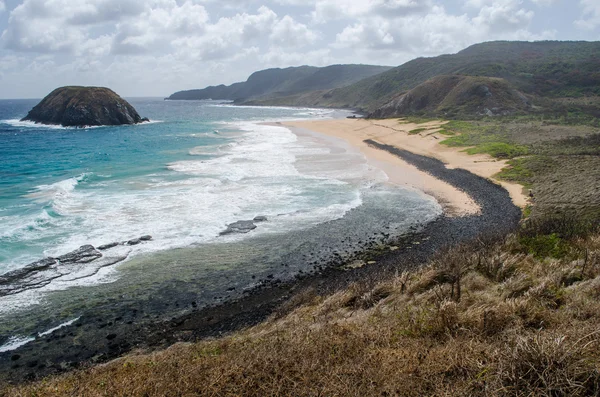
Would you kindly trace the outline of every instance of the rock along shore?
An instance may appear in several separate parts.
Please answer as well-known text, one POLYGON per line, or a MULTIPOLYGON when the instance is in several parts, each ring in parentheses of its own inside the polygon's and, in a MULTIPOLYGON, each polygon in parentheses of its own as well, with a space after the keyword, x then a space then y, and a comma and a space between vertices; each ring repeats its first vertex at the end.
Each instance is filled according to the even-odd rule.
POLYGON ((462 217, 441 217, 427 225, 420 233, 406 236, 391 243, 399 249, 367 253, 376 264, 359 267, 347 266, 340 260, 334 260, 315 273, 302 276, 290 281, 282 281, 270 278, 258 280, 257 287, 238 298, 211 307, 199 308, 192 302, 193 309, 190 313, 164 321, 138 320, 134 313, 131 319, 116 318, 112 320, 82 317, 72 325, 29 344, 13 352, 0 353, 0 381, 21 382, 35 379, 88 364, 104 362, 135 349, 153 349, 165 347, 179 341, 192 341, 211 336, 217 336, 261 322, 274 312, 280 304, 297 292, 305 288, 314 288, 317 293, 332 293, 356 281, 373 284, 394 276, 397 272, 417 267, 426 263, 439 249, 482 236, 502 236, 514 230, 518 225, 521 215, 520 209, 514 205, 507 191, 497 184, 461 169, 447 169, 441 161, 423 156, 373 141, 364 141, 370 145, 400 157, 405 161, 469 194, 482 209, 479 214, 462 217), (96 329, 95 333, 85 334, 82 330, 91 325, 96 329))

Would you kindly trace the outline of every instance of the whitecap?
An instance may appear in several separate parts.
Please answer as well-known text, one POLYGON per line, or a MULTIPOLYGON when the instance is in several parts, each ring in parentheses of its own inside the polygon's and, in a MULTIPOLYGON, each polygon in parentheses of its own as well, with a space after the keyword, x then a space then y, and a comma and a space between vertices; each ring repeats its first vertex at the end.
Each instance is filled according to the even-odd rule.
POLYGON ((35 340, 35 338, 31 337, 13 336, 8 339, 4 344, 0 346, 0 353, 12 351, 17 349, 35 340))
MULTIPOLYGON (((29 336, 12 336, 2 345, 0 347, 0 353, 8 352, 13 351, 37 339, 35 337, 29 336)), ((43 337, 51 334, 61 329, 71 325, 80 319, 80 316, 74 319, 63 323, 46 331, 38 333, 37 337, 43 337)))

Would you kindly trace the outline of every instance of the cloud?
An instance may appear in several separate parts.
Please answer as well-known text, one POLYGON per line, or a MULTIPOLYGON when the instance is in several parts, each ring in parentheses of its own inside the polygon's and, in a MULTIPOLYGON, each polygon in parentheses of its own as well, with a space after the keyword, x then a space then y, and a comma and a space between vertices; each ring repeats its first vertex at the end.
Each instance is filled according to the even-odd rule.
POLYGON ((596 0, 580 0, 580 8, 582 8, 582 18, 575 21, 575 26, 583 30, 593 30, 599 26, 600 26, 600 3, 596 0))
POLYGON ((310 29, 304 24, 296 22, 293 18, 286 14, 282 19, 275 23, 270 35, 270 41, 279 45, 291 47, 299 47, 313 43, 318 39, 318 35, 310 29))
POLYGON ((539 6, 543 6, 546 7, 552 5, 558 1, 559 0, 532 0, 530 1, 539 6))
POLYGON ((319 49, 311 51, 293 52, 288 51, 279 47, 271 47, 268 52, 260 55, 259 58, 262 64, 266 67, 284 67, 305 65, 324 66, 334 63, 336 61, 331 56, 330 49, 319 49))
POLYGON ((373 12, 354 18, 357 22, 347 25, 337 36, 333 48, 350 48, 370 51, 373 57, 373 51, 380 51, 381 55, 375 57, 382 59, 395 51, 402 55, 411 54, 430 55, 457 51, 477 42, 499 39, 513 39, 528 40, 554 37, 554 32, 531 33, 528 29, 535 15, 533 11, 525 8, 520 0, 468 0, 464 6, 477 8, 477 13, 473 16, 448 12, 442 5, 431 5, 427 12, 414 10, 405 14, 383 16, 373 12))
MULTIPOLYGON (((57 84, 100 84, 144 95, 211 84, 228 83, 245 79, 251 72, 267 67, 307 64, 362 63, 396 65, 419 56, 431 56, 458 51, 474 43, 491 40, 533 40, 556 38, 558 31, 540 31, 540 17, 553 14, 555 0, 460 0, 448 2, 441 0, 234 0, 226 2, 219 0, 13 0, 7 10, 6 0, 0 0, 0 20, 0 73, 3 77, 0 92, 12 91, 31 96, 35 90, 50 89, 57 84)), ((595 0, 579 0, 581 16, 574 24, 580 29, 579 38, 593 39, 600 24, 600 3, 595 0)))
POLYGON ((313 19, 319 23, 323 23, 333 20, 347 18, 358 18, 368 16, 377 15, 385 17, 395 17, 426 12, 432 5, 431 0, 364 0, 360 1, 350 0, 317 0, 315 4, 315 8, 312 14, 313 19))
POLYGON ((473 19, 474 23, 491 34, 504 33, 516 31, 527 28, 534 16, 534 12, 521 7, 522 2, 518 0, 498 0, 482 7, 478 16, 473 19))
POLYGON ((277 16, 272 10, 262 5, 255 14, 240 13, 230 17, 220 18, 216 23, 206 26, 205 31, 200 35, 185 35, 174 39, 172 43, 178 55, 184 58, 200 60, 212 60, 236 58, 239 52, 255 45, 262 38, 266 37, 272 31, 273 27, 278 21, 277 16))
POLYGON ((7 48, 19 51, 28 51, 44 53, 67 52, 73 53, 89 38, 89 32, 95 25, 115 22, 122 19, 139 15, 144 10, 140 3, 134 0, 82 0, 78 1, 64 0, 25 0, 10 13, 7 29, 3 32, 1 40, 7 48))
POLYGON ((112 47, 112 53, 117 55, 138 54, 169 51, 171 42, 181 36, 193 36, 203 34, 209 21, 209 15, 203 6, 187 1, 180 6, 173 2, 165 2, 162 7, 148 8, 137 19, 121 21, 117 24, 112 47))

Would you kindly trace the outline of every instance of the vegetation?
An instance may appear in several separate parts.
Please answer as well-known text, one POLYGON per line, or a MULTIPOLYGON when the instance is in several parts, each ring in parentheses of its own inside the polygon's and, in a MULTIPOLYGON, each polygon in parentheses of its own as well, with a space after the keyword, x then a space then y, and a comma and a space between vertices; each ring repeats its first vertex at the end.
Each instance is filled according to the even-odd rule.
POLYGON ((600 95, 600 73, 598 73, 598 64, 600 57, 600 42, 559 42, 555 41, 537 42, 518 42, 498 41, 474 45, 456 54, 439 56, 432 58, 418 58, 381 74, 368 78, 349 86, 334 90, 328 93, 328 100, 331 106, 348 106, 373 111, 387 103, 396 95, 414 88, 435 76, 446 75, 481 76, 503 78, 518 90, 527 94, 552 98, 595 96, 600 95))
POLYGON ((127 356, 110 363, 24 386, 6 388, 5 396, 39 396, 212 395, 225 396, 322 395, 366 396, 399 395, 407 396, 440 395, 504 396, 512 395, 585 396, 600 394, 600 336, 597 325, 600 319, 600 235, 597 227, 562 217, 527 223, 517 234, 503 238, 483 238, 441 253, 426 267, 416 272, 403 274, 377 285, 356 284, 331 296, 318 296, 311 290, 302 291, 289 301, 266 323, 227 337, 190 344, 180 344, 160 352, 127 356))
POLYGON ((410 124, 408 123, 417 124, 422 124, 427 123, 433 121, 435 121, 435 119, 431 118, 412 116, 406 116, 399 120, 400 123, 405 124, 410 124))
POLYGON ((466 152, 470 154, 486 153, 498 159, 508 160, 507 165, 496 177, 506 181, 519 183, 532 192, 533 205, 528 211, 531 216, 536 217, 540 215, 556 213, 570 213, 582 218, 596 218, 600 216, 600 185, 597 178, 600 173, 600 134, 596 129, 586 125, 550 124, 540 120, 517 118, 502 118, 496 119, 469 121, 450 121, 444 125, 441 134, 449 136, 442 144, 453 147, 464 147, 466 152))
POLYGON ((441 142, 443 144, 452 147, 467 147, 466 152, 470 154, 488 154, 495 158, 506 159, 510 159, 528 154, 529 150, 528 147, 510 142, 503 134, 499 133, 498 125, 492 124, 478 124, 470 122, 453 121, 444 126, 445 134, 453 136, 441 142))
MULTIPOLYGON (((248 104, 351 108, 370 113, 390 103, 393 99, 414 89, 432 79, 437 83, 427 89, 437 98, 432 103, 425 101, 418 113, 435 113, 446 118, 471 118, 478 115, 484 119, 495 107, 501 115, 511 114, 521 116, 528 114, 535 118, 562 124, 599 124, 600 111, 597 102, 600 95, 600 74, 597 67, 600 62, 600 42, 516 42, 499 41, 477 44, 455 54, 428 58, 418 58, 394 68, 359 65, 335 65, 325 68, 303 67, 282 69, 271 69, 254 73, 247 82, 175 93, 169 99, 229 99, 248 104), (485 86, 498 95, 478 97, 471 90, 480 86, 485 86), (439 89, 451 80, 458 80, 458 85, 448 90, 439 89), (444 96, 436 94, 447 92, 444 96)), ((402 114, 414 114, 413 110, 402 114)), ((390 117, 382 113, 381 117, 390 117)))
POLYGON ((535 180, 535 176, 556 165, 555 161, 552 158, 543 156, 531 156, 525 158, 513 159, 508 162, 509 167, 505 168, 497 175, 499 178, 507 181, 519 183, 528 188, 532 187, 535 180))
POLYGON ((428 128, 416 128, 418 129, 414 129, 410 131, 409 130, 409 135, 415 135, 428 130, 428 128))
POLYGON ((334 65, 322 68, 306 66, 294 67, 282 69, 277 68, 264 70, 253 73, 246 82, 236 83, 229 86, 220 85, 199 89, 176 92, 167 99, 178 100, 188 100, 211 99, 244 101, 255 100, 265 100, 293 95, 318 90, 325 90, 342 87, 356 82, 368 77, 381 73, 390 69, 390 67, 365 65, 334 65))
POLYGON ((407 92, 403 92, 393 98, 387 103, 369 114, 369 118, 387 118, 411 115, 441 115, 448 119, 482 117, 515 114, 527 114, 533 110, 531 99, 524 95, 504 79, 484 77, 449 75, 441 75, 430 79, 407 92))

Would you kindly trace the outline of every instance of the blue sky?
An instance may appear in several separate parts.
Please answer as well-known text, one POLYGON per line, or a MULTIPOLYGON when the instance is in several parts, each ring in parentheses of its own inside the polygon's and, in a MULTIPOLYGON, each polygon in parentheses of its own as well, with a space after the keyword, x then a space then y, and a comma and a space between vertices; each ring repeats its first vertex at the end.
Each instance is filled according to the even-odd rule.
POLYGON ((278 0, 265 1, 243 0, 224 1, 216 0, 0 0, 0 98, 40 98, 60 85, 87 85, 108 86, 124 96, 166 96, 177 90, 245 80, 252 71, 273 67, 295 66, 305 64, 320 66, 338 63, 360 63, 398 65, 416 57, 453 53, 475 43, 494 40, 600 40, 600 0, 278 0))

